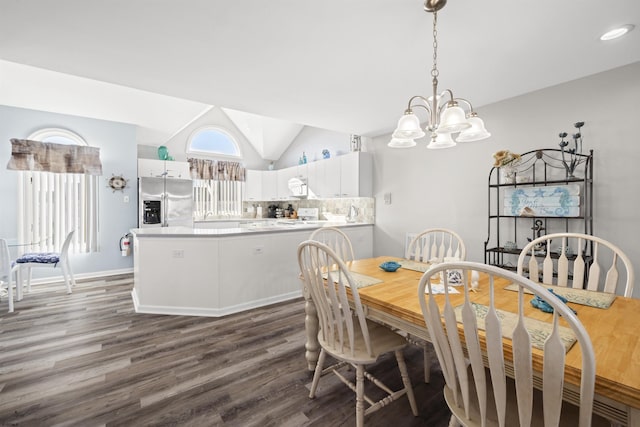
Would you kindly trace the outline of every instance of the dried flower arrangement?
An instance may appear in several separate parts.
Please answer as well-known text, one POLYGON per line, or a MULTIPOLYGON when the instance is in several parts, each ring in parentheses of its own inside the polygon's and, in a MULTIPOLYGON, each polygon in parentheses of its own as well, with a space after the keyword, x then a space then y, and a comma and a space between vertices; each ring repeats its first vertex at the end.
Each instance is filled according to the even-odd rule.
POLYGON ((521 159, 521 155, 512 152, 508 150, 501 150, 493 154, 494 162, 494 167, 503 167, 508 166, 512 167, 517 165, 521 159))

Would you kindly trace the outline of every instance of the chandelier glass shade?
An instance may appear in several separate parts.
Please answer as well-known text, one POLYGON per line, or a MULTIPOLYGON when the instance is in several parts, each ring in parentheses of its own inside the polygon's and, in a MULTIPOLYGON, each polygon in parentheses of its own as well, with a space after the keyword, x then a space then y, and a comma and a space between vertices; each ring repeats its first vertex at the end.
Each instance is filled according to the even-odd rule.
POLYGON ((408 148, 416 145, 414 140, 429 135, 431 140, 426 148, 447 148, 455 146, 456 142, 465 142, 478 141, 492 136, 486 129, 483 120, 479 118, 468 100, 461 98, 455 98, 451 90, 446 89, 440 93, 438 91, 437 44, 437 12, 446 4, 446 0, 425 0, 424 10, 433 14, 433 67, 431 71, 432 81, 432 96, 426 97, 417 95, 410 98, 404 114, 398 121, 398 125, 392 135, 392 139, 388 146, 394 148, 408 148), (428 113, 428 123, 423 127, 414 111, 417 107, 423 109, 428 113), (453 134, 458 134, 454 141, 453 134))

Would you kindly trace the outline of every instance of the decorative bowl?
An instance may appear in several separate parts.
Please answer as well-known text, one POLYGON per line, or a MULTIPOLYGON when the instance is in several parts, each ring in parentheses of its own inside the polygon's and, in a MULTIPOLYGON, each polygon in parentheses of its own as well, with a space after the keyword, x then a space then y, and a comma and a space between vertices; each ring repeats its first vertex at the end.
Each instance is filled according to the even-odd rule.
POLYGON ((402 265, 394 261, 388 261, 381 264, 380 263, 380 268, 388 272, 395 272, 402 265))

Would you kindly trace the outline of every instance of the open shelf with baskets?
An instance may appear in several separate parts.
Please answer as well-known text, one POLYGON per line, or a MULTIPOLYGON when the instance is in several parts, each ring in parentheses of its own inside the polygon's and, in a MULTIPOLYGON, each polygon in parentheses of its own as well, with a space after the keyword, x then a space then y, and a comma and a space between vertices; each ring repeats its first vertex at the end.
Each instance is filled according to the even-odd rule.
MULTIPOLYGON (((488 234, 484 246, 484 262, 493 265, 512 270, 516 269, 518 257, 522 248, 533 238, 557 232, 570 232, 593 234, 593 149, 587 154, 571 154, 571 163, 567 162, 568 154, 559 149, 538 149, 522 154, 518 163, 511 168, 512 175, 505 177, 503 168, 494 167, 490 170, 488 178, 488 234)), ((551 242, 550 258, 558 258, 560 254, 559 242, 551 242)), ((533 255, 540 258, 546 257, 547 248, 541 248, 533 255)), ((591 257, 591 248, 584 247, 583 257, 591 257)))

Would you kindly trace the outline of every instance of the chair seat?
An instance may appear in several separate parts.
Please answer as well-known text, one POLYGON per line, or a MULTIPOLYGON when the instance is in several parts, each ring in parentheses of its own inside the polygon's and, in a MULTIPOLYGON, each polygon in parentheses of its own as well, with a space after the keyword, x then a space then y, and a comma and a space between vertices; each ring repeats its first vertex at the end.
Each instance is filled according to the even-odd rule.
POLYGON ((50 253, 27 253, 18 258, 15 262, 20 264, 27 263, 52 264, 57 264, 60 260, 60 253, 48 252, 50 253))
POLYGON ((350 355, 338 348, 334 353, 331 343, 324 342, 321 333, 317 336, 320 342, 325 351, 337 359, 351 363, 368 364, 375 363, 379 356, 388 352, 403 349, 407 344, 406 339, 388 328, 378 323, 367 320, 367 327, 369 331, 370 342, 373 350, 373 355, 371 356, 367 353, 365 342, 361 332, 360 328, 354 328, 355 338, 354 353, 350 355))

